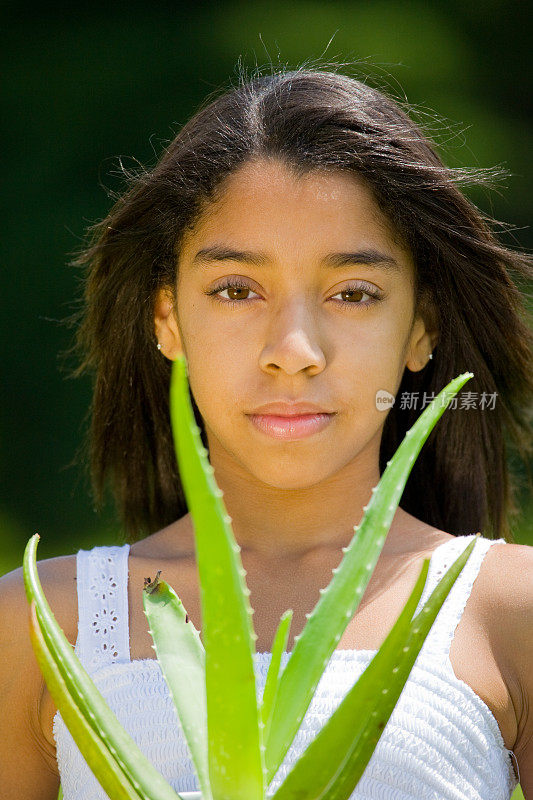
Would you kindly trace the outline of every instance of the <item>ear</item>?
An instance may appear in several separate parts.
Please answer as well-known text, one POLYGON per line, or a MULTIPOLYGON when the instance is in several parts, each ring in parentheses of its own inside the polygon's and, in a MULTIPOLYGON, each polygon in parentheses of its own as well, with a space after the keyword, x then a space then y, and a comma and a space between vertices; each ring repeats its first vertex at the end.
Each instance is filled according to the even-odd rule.
POLYGON ((415 316, 408 343, 405 365, 410 371, 415 372, 422 370, 427 364, 429 360, 429 356, 432 352, 438 341, 437 315, 434 308, 425 302, 422 302, 415 316))
POLYGON ((157 290, 154 306, 154 314, 155 334, 158 342, 161 346, 160 350, 163 355, 170 360, 175 360, 179 355, 183 353, 182 343, 174 307, 174 298, 170 287, 162 287, 157 290))

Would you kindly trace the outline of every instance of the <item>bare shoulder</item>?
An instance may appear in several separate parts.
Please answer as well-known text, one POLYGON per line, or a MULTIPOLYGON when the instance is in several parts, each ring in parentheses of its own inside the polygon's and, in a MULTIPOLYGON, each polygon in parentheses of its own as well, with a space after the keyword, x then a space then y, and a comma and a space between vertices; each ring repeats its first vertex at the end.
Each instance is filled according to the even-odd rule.
POLYGON ((490 547, 483 561, 481 573, 480 602, 486 619, 491 621, 489 629, 492 644, 501 652, 508 655, 510 664, 516 658, 517 662, 516 666, 519 672, 522 652, 527 643, 524 639, 528 639, 533 645, 533 546, 505 542, 494 544, 490 547))
POLYGON ((533 571, 533 546, 505 542, 494 544, 490 547, 483 561, 482 600, 484 609, 495 622, 493 633, 495 643, 501 641, 510 652, 522 648, 514 645, 510 637, 518 631, 528 632, 532 636, 533 571))
MULTIPOLYGON (((37 571, 46 598, 59 624, 70 641, 76 637, 78 620, 77 607, 76 572, 76 555, 66 555, 43 560, 37 562, 37 571)), ((3 605, 7 604, 12 607, 14 613, 29 610, 23 579, 23 568, 20 567, 5 575, 0 578, 0 599, 3 605)), ((12 619, 13 624, 20 623, 20 619, 12 619)))
POLYGON ((492 646, 507 676, 508 688, 515 708, 518 732, 514 751, 520 767, 522 788, 526 794, 526 786, 533 794, 533 574, 533 547, 514 543, 499 543, 491 546, 484 560, 484 575, 482 601, 492 646))
MULTIPOLYGON (((77 634, 78 616, 76 578, 76 555, 66 555, 43 560, 37 562, 37 572, 46 598, 57 621, 71 644, 75 644, 77 634)), ((5 635, 31 647, 28 631, 29 609, 23 578, 23 569, 20 567, 0 578, 0 606, 2 610, 3 630, 5 635)))
MULTIPOLYGON (((57 793, 58 774, 52 730, 43 725, 43 708, 48 697, 45 683, 33 650, 29 634, 29 607, 24 586, 22 566, 0 578, 0 651, 9 654, 9 658, 0 659, 0 696, 1 700, 0 719, 5 720, 5 729, 0 723, 0 737, 3 743, 0 758, 0 772, 3 778, 3 787, 7 786, 7 796, 11 796, 9 787, 19 787, 19 796, 42 798, 55 797, 57 793), (24 776, 18 770, 22 758, 25 765, 24 776)), ((71 643, 75 642, 77 623, 76 556, 62 556, 37 562, 37 571, 47 600, 60 626, 71 643)))

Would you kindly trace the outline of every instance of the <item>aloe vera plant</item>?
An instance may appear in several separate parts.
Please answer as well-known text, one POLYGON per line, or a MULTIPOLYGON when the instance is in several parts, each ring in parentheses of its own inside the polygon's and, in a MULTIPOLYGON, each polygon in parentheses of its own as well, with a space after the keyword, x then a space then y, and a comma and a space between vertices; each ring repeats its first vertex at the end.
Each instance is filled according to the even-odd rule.
MULTIPOLYGON (((178 463, 187 502, 193 520, 201 596, 203 644, 175 591, 159 575, 144 584, 143 601, 159 663, 175 705, 199 781, 200 791, 177 794, 150 763, 124 729, 73 652, 45 599, 36 569, 37 534, 28 541, 24 556, 24 579, 30 610, 30 634, 35 652, 51 695, 82 754, 111 800, 174 800, 178 797, 211 800, 265 800, 269 786, 296 735, 320 679, 343 632, 355 612, 373 572, 414 461, 429 434, 455 394, 473 374, 465 373, 452 380, 422 413, 400 445, 378 483, 340 563, 308 619, 283 670, 280 662, 288 639, 292 610, 283 615, 276 633, 262 700, 257 699, 253 657, 256 637, 240 551, 193 414, 188 391, 187 366, 183 355, 173 363, 170 398, 171 418, 178 463)), ((349 797, 367 765, 438 612, 471 553, 477 536, 449 569, 418 614, 412 618, 424 589, 430 559, 425 559, 409 599, 376 655, 274 793, 275 800, 344 800, 349 797)))

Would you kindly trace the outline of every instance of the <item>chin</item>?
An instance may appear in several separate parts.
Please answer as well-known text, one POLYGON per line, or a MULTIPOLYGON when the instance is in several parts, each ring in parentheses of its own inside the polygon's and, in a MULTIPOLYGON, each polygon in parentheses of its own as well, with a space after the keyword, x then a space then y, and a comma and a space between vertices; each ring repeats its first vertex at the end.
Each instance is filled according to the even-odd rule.
POLYGON ((319 473, 311 469, 307 470, 293 459, 290 465, 285 469, 278 463, 272 471, 248 469, 258 481, 270 487, 281 490, 302 490, 311 489, 329 478, 330 474, 319 473))

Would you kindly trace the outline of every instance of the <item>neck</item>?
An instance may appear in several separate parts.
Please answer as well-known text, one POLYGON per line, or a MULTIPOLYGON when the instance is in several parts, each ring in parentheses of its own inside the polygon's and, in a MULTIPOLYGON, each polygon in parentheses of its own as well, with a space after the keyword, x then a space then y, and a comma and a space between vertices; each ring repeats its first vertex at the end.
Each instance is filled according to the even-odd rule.
MULTIPOLYGON (((297 564, 330 554, 340 553, 342 547, 348 546, 354 535, 354 526, 361 523, 365 507, 371 501, 373 487, 380 481, 377 455, 373 460, 364 455, 328 479, 308 487, 293 489, 278 488, 262 482, 227 457, 223 451, 210 451, 210 461, 214 468, 216 482, 223 492, 223 502, 232 520, 232 529, 243 556, 266 565, 284 562, 297 564)), ((405 532, 407 514, 398 508, 384 546, 390 548, 398 536, 405 532)))

